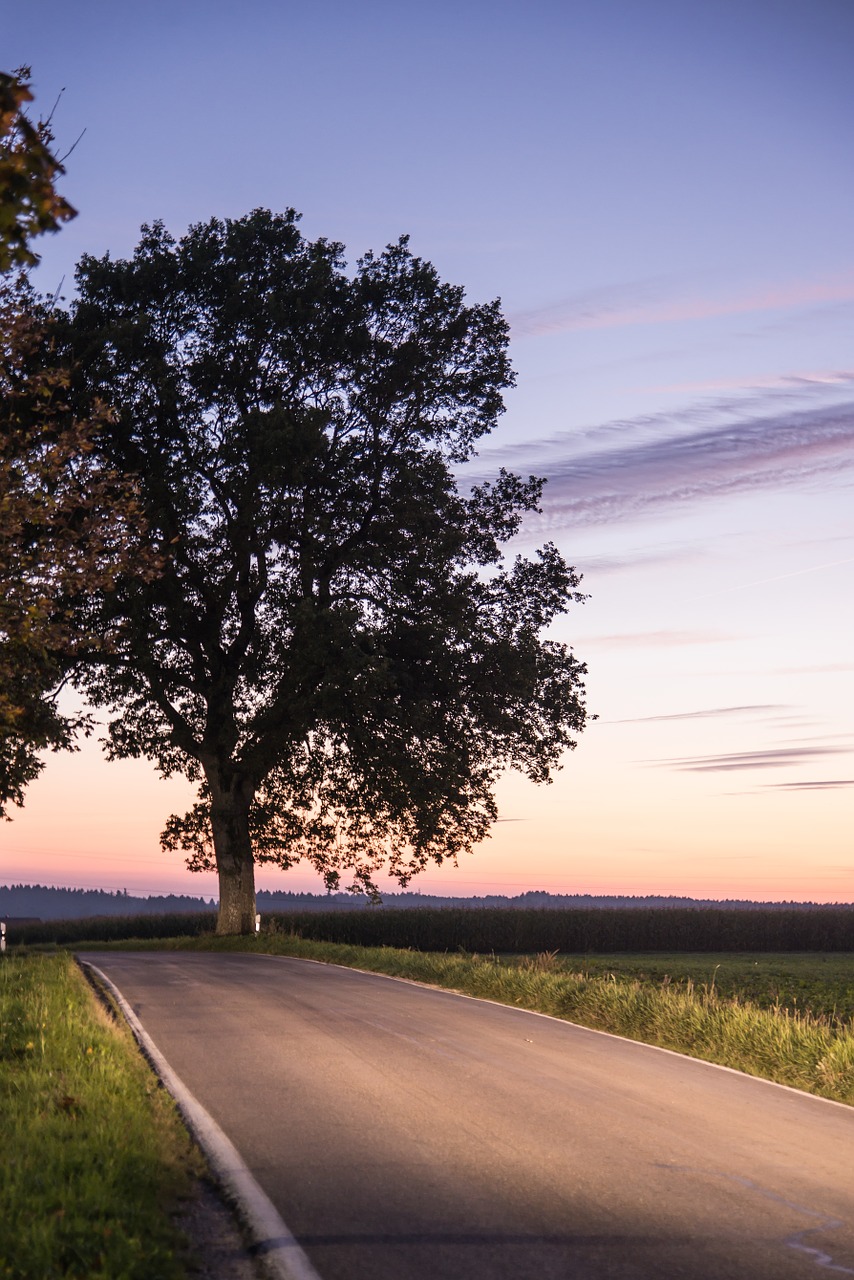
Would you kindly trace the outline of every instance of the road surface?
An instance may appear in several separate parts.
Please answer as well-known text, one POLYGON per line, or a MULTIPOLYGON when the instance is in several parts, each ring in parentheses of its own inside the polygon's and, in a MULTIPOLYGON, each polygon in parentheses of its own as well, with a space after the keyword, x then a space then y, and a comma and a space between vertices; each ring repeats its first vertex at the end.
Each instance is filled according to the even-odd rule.
POLYGON ((378 976, 294 959, 242 954, 145 952, 89 955, 117 985, 166 1059, 234 1143, 324 1280, 811 1280, 854 1276, 854 1111, 702 1063, 535 1015, 378 976))

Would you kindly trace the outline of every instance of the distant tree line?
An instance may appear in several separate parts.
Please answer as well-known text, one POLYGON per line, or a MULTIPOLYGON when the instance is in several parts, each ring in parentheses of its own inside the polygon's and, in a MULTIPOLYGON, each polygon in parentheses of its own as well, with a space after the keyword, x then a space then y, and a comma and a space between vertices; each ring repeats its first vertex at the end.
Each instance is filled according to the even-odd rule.
POLYGON ((90 889, 58 888, 40 885, 13 884, 9 886, 0 886, 0 918, 28 917, 43 920, 81 919, 102 916, 126 916, 215 910, 215 902, 197 898, 189 895, 133 896, 124 891, 113 892, 90 889))
MULTIPOLYGON (((377 911, 452 908, 463 911, 496 909, 561 911, 587 909, 667 910, 704 909, 735 911, 825 911, 825 906, 810 902, 759 902, 748 900, 718 900, 656 895, 637 896, 570 894, 563 895, 534 890, 513 896, 499 894, 469 897, 432 895, 410 892, 384 893, 380 903, 347 892, 320 894, 304 892, 258 890, 257 905, 262 917, 280 913, 377 911)), ((178 894, 137 896, 127 892, 15 884, 0 887, 0 918, 36 918, 43 921, 83 919, 97 917, 161 916, 210 912, 216 910, 216 900, 178 894)))

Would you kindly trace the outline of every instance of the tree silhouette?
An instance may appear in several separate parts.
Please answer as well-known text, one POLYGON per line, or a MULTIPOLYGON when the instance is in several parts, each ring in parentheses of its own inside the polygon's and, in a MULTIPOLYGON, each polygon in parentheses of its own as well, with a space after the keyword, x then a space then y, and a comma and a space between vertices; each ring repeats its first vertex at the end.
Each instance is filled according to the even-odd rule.
POLYGON ((405 238, 347 272, 340 244, 301 237, 297 214, 257 210, 243 218, 197 225, 176 243, 159 223, 146 227, 132 260, 83 258, 78 271, 79 298, 68 324, 71 349, 85 375, 81 391, 110 403, 115 414, 100 438, 108 466, 136 475, 152 546, 166 565, 156 579, 120 574, 112 589, 81 603, 74 625, 103 642, 77 676, 92 700, 113 710, 106 746, 111 757, 146 756, 166 775, 179 771, 199 782, 199 800, 188 815, 170 817, 162 842, 189 853, 189 866, 219 871, 221 932, 249 932, 255 925, 254 862, 290 866, 305 857, 334 889, 344 876, 369 891, 381 866, 403 883, 429 862, 455 858, 485 836, 496 816, 494 782, 508 766, 544 782, 585 722, 581 665, 567 648, 540 634, 578 595, 578 578, 552 545, 505 565, 500 549, 539 502, 542 482, 505 473, 463 494, 453 473, 495 423, 513 376, 507 358, 508 330, 497 303, 466 306, 462 289, 442 282, 430 264, 412 255, 405 238))
POLYGON ((76 211, 56 190, 56 181, 65 171, 62 163, 52 150, 53 136, 49 119, 41 119, 34 123, 27 115, 26 105, 34 100, 30 85, 31 69, 22 67, 11 73, 0 72, 0 273, 33 265, 39 260, 30 246, 30 240, 45 232, 58 230, 61 223, 74 217, 76 211))
POLYGON ((12 74, 0 73, 0 817, 6 816, 9 804, 23 804, 25 786, 43 769, 43 750, 73 748, 76 732, 89 728, 88 716, 61 713, 56 698, 69 663, 83 648, 91 653, 94 641, 75 632, 69 609, 70 596, 107 589, 118 569, 152 572, 155 562, 140 542, 144 522, 130 483, 99 463, 93 441, 110 414, 97 400, 72 413, 67 394, 70 373, 56 361, 56 323, 50 309, 31 287, 24 270, 38 261, 29 241, 75 214, 53 185, 64 169, 51 150, 52 137, 48 122, 31 123, 24 108, 32 99, 28 67, 12 74))

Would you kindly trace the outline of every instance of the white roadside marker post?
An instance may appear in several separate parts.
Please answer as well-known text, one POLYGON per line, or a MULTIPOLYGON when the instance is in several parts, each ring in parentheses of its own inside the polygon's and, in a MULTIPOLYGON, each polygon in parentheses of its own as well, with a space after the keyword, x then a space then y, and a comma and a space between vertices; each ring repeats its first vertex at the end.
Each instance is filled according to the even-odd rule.
POLYGON ((0 953, 5 953, 6 949, 6 922, 3 920, 0 924, 0 953))
POLYGON ((260 933, 260 926, 261 918, 260 914, 255 914, 255 933, 258 934, 260 933))

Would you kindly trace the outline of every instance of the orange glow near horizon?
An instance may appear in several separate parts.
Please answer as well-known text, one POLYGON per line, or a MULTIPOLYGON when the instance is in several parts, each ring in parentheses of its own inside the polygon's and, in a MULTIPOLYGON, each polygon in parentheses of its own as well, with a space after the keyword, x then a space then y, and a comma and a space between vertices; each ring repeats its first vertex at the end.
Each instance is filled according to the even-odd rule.
MULTIPOLYGON (((603 786, 603 759, 608 753, 607 726, 593 726, 553 785, 540 788, 511 775, 499 790, 502 817, 489 840, 454 866, 430 867, 408 886, 416 892, 467 897, 541 890, 566 894, 691 896, 698 898, 834 902, 854 900, 854 879, 847 853, 847 796, 805 792, 782 796, 707 794, 703 779, 683 774, 675 791, 670 777, 653 772, 620 773, 619 787, 603 786)), ((32 789, 27 806, 2 832, 0 883, 45 883, 72 887, 122 889, 141 894, 181 893, 217 897, 216 876, 188 873, 179 857, 161 851, 157 837, 167 815, 192 801, 192 788, 182 780, 161 781, 144 762, 104 763, 89 744, 80 754, 53 759, 47 773, 32 789)), ((287 872, 258 866, 257 885, 264 889, 323 892, 323 885, 310 868, 297 867, 287 872)), ((380 888, 391 893, 400 887, 380 876, 380 888)))

